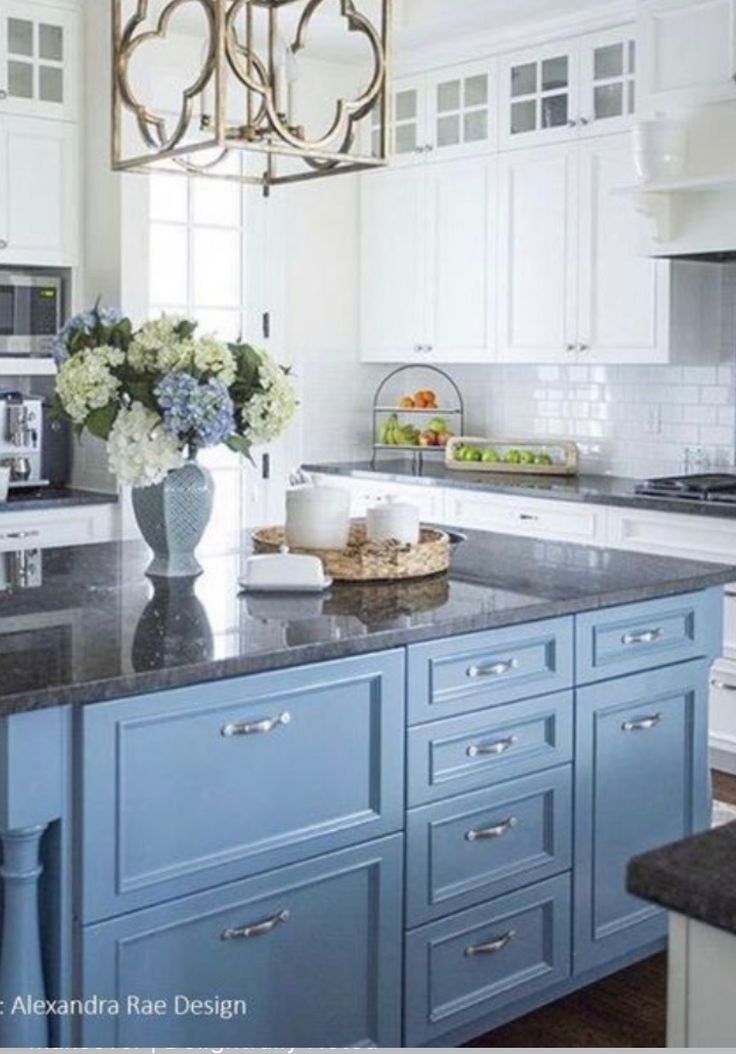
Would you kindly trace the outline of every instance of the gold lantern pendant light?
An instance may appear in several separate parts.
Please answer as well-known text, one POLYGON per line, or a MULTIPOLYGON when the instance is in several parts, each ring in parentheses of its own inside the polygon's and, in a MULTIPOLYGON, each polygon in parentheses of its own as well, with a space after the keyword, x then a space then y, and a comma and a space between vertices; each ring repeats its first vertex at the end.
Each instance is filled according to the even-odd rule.
POLYGON ((287 66, 307 49, 311 24, 322 16, 328 0, 162 0, 157 16, 151 12, 151 0, 113 0, 113 73, 112 168, 120 172, 179 171, 268 186, 379 167, 387 162, 389 146, 389 37, 392 0, 379 0, 379 25, 373 24, 357 6, 362 0, 338 0, 340 19, 347 32, 362 34, 367 42, 373 67, 353 99, 335 98, 335 113, 331 125, 315 139, 293 120, 287 66), (167 39, 174 15, 193 4, 203 13, 207 31, 202 63, 195 82, 182 91, 179 116, 159 113, 133 89, 130 62, 149 43, 167 39), (265 155, 263 171, 255 175, 221 164, 231 151, 247 151, 265 155), (361 151, 362 127, 370 120, 372 149, 361 151), (237 87, 244 113, 233 115, 233 89, 237 87), (280 43, 289 40, 284 53, 280 43))

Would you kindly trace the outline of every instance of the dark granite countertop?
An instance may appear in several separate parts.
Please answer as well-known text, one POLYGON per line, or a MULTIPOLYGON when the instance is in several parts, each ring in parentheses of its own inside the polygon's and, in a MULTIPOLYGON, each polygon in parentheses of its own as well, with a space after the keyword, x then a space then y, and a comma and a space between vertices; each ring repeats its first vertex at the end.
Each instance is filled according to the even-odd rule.
POLYGON ((40 487, 35 489, 12 490, 6 502, 0 502, 0 513, 90 505, 113 504, 118 502, 118 495, 82 490, 69 487, 40 487))
POLYGON ((631 892, 644 899, 656 902, 670 910, 736 934, 736 823, 731 823, 636 857, 630 862, 628 870, 628 887, 631 892))
POLYGON ((368 461, 315 464, 304 464, 304 472, 321 473, 370 480, 470 490, 507 495, 624 507, 645 508, 650 510, 729 518, 736 518, 736 505, 732 506, 710 502, 648 497, 636 494, 635 489, 640 480, 614 476, 582 475, 575 477, 559 477, 501 474, 467 471, 455 471, 446 467, 441 460, 426 458, 420 474, 414 471, 411 460, 379 461, 375 470, 368 461))
POLYGON ((408 583, 336 585, 324 596, 240 597, 236 583, 250 544, 245 537, 241 551, 206 557, 201 578, 154 586, 144 575, 151 554, 141 542, 115 543, 0 555, 0 715, 70 702, 84 704, 244 674, 360 654, 463 633, 558 616, 724 584, 736 579, 736 568, 481 532, 467 532, 467 540, 455 550, 450 574, 408 583))

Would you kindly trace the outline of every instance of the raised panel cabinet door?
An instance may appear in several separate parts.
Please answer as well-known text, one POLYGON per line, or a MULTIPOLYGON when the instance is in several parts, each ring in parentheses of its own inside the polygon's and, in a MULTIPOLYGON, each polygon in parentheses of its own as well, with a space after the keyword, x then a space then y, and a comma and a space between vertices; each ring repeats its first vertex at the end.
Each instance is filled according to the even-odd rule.
POLYGON ((121 1014, 84 1017, 82 1040, 83 1046, 120 1047, 398 1047, 401 1041, 402 837, 395 836, 116 919, 86 928, 82 934, 84 995, 120 1001, 121 1014), (137 1010, 135 999, 162 1000, 161 1014, 146 1016, 137 1010), (212 1009, 195 1009, 195 1000, 212 1009))
POLYGON ((710 809, 707 745, 708 661, 696 661, 611 681, 577 691, 576 749, 574 964, 578 974, 666 935, 666 913, 626 892, 626 863, 636 854, 680 839, 708 826, 710 809))
POLYGON ((5 218, 7 248, 0 251, 0 260, 17 265, 73 266, 78 262, 80 213, 79 208, 79 139, 76 125, 37 118, 0 117, 0 137, 4 143, 0 156, 4 171, 0 184, 5 186, 5 203, 0 205, 5 218))
POLYGON ((27 0, 4 0, 0 13, 0 113, 51 118, 58 120, 76 120, 78 116, 79 43, 80 27, 78 12, 69 8, 27 0))
POLYGON ((437 160, 488 154, 494 149, 497 143, 497 99, 496 66, 494 59, 441 69, 429 74, 426 81, 426 111, 429 153, 437 160))
POLYGON ((404 658, 400 651, 251 676, 100 705, 85 713, 83 740, 84 806, 82 820, 85 921, 94 921, 401 830, 403 823, 404 773, 404 658))
POLYGON ((637 55, 636 24, 587 35, 580 40, 580 112, 578 128, 581 136, 603 135, 631 130, 637 104, 637 55))
POLYGON ((477 158, 429 165, 426 171, 427 228, 427 330, 432 358, 438 361, 473 362, 489 362, 495 357, 495 286, 497 163, 495 159, 477 158))
POLYGON ((544 148, 510 152, 499 158, 499 196, 498 309, 499 339, 498 356, 501 361, 523 363, 575 361, 577 337, 577 194, 578 164, 577 143, 544 148))
POLYGON ((612 363, 666 363, 669 358, 669 282, 671 263, 647 258, 641 253, 639 217, 628 198, 614 194, 615 190, 633 182, 635 178, 630 133, 598 138, 580 144, 579 301, 578 341, 581 362, 612 363))
POLYGON ((649 0, 639 5, 638 36, 640 42, 641 100, 643 112, 650 114, 678 107, 736 99, 736 85, 733 78, 736 73, 736 0, 649 0))
POLYGON ((577 41, 562 40, 504 56, 499 63, 499 143, 502 150, 543 145, 577 138, 580 108, 579 87, 579 54, 577 41))
POLYGON ((378 171, 361 179, 361 346, 363 362, 403 362, 422 355, 424 346, 429 343, 424 336, 426 292, 425 239, 425 166, 378 171))

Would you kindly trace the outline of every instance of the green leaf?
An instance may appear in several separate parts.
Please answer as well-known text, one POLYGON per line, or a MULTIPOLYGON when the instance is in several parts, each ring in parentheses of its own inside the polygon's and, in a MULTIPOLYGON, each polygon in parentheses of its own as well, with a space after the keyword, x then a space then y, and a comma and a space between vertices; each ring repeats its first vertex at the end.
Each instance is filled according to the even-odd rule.
POLYGON ((85 426, 89 433, 97 438, 105 441, 109 438, 110 432, 117 416, 118 412, 118 405, 115 403, 111 403, 106 406, 92 411, 85 422, 85 426))
POLYGON ((226 446, 233 451, 250 459, 250 451, 252 445, 249 440, 242 436, 236 434, 230 437, 226 442, 226 446))
POLYGON ((160 410, 155 396, 154 391, 157 382, 156 377, 142 378, 138 374, 135 379, 128 379, 125 384, 125 387, 132 400, 142 403, 147 408, 156 411, 160 410))

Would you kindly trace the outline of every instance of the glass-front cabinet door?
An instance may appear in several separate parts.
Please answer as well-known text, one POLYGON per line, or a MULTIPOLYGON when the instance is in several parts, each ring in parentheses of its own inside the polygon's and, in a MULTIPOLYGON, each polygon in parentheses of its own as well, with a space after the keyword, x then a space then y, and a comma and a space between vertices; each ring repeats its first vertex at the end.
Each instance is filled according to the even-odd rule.
POLYGON ((579 108, 579 54, 575 44, 560 42, 502 57, 500 64, 500 145, 504 148, 540 145, 570 138, 577 133, 576 121, 579 108))
POLYGON ((0 112, 26 116, 42 116, 72 120, 77 118, 78 38, 78 17, 74 11, 20 0, 4 0, 0 6, 0 112))
POLYGON ((494 61, 484 61, 435 71, 427 76, 427 152, 447 159, 487 153, 497 145, 496 67, 494 61))
POLYGON ((592 34, 583 38, 581 42, 581 105, 579 119, 581 128, 585 134, 607 134, 625 131, 631 127, 637 106, 636 85, 637 66, 635 25, 600 33, 592 34))
MULTIPOLYGON (((414 164, 422 160, 426 153, 426 105, 425 76, 394 80, 391 104, 390 151, 392 164, 414 164)), ((380 114, 374 110, 371 116, 371 156, 380 156, 380 114)))

